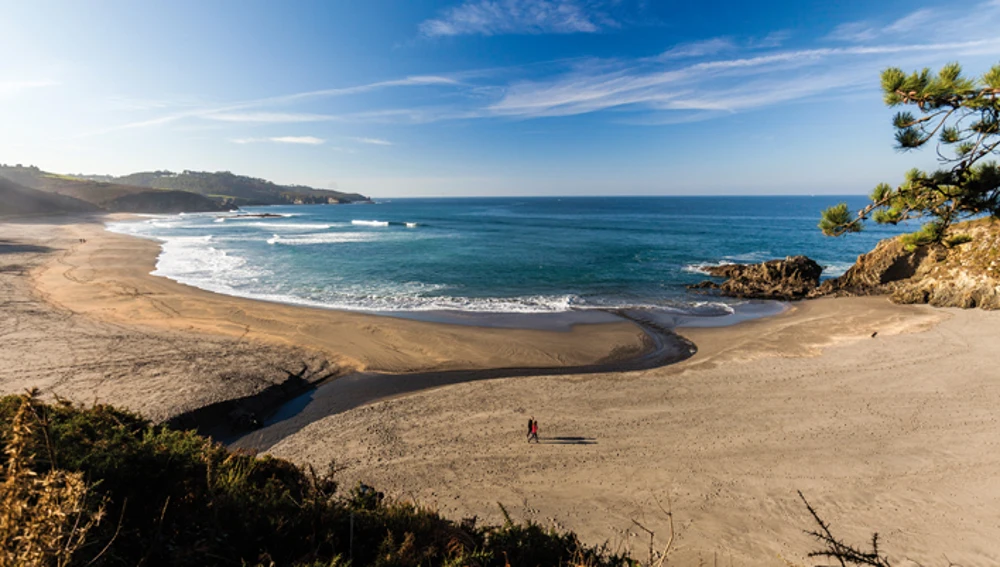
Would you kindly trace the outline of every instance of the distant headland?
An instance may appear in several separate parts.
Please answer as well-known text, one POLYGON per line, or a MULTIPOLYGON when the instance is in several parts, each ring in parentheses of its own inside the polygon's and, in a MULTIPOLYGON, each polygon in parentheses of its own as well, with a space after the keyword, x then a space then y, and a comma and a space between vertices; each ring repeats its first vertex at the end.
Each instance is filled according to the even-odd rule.
POLYGON ((371 202, 365 195, 295 185, 280 185, 267 180, 225 172, 167 171, 140 172, 118 177, 107 175, 64 175, 44 171, 34 165, 0 165, 0 215, 53 214, 84 212, 116 212, 156 214, 225 211, 244 206, 295 204, 342 204, 371 202))

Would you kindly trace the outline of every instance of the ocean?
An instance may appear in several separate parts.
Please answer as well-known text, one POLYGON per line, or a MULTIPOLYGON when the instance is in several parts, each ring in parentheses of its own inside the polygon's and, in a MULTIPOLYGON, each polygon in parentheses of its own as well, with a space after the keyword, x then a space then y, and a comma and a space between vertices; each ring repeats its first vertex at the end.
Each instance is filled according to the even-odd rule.
POLYGON ((731 321, 734 314, 766 314, 779 309, 776 303, 738 300, 688 291, 684 286, 704 280, 704 266, 738 262, 754 262, 805 253, 824 266, 823 278, 841 275, 861 253, 871 250, 878 240, 902 232, 904 227, 872 226, 863 233, 837 238, 824 237, 816 227, 821 209, 845 200, 853 210, 866 205, 866 197, 637 197, 386 199, 367 205, 319 205, 250 207, 234 213, 186 214, 109 223, 110 231, 158 240, 163 246, 153 274, 213 292, 276 302, 446 321, 519 326, 518 321, 598 321, 608 310, 631 309, 693 321, 731 321), (238 216, 265 213, 276 217, 238 216))

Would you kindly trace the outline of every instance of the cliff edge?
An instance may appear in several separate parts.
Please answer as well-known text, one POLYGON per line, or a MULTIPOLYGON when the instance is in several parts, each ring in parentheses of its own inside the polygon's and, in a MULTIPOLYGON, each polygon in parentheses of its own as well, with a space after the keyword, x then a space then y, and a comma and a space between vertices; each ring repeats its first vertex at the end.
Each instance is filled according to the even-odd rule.
POLYGON ((936 244, 907 249, 898 237, 881 241, 872 252, 861 255, 853 266, 842 276, 825 282, 808 296, 812 297, 834 295, 888 295, 893 302, 907 304, 923 303, 943 307, 1000 309, 1000 219, 988 218, 956 224, 952 227, 946 240, 949 244, 936 244))

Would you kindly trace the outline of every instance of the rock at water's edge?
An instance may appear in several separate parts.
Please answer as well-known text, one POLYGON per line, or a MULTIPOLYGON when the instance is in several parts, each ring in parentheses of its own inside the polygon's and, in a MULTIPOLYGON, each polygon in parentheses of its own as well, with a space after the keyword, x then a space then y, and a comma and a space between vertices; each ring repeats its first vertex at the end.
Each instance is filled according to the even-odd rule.
POLYGON ((709 275, 728 278, 722 285, 707 281, 689 287, 693 289, 717 289, 724 295, 735 297, 754 299, 771 299, 788 300, 801 299, 816 290, 822 269, 820 265, 806 256, 791 256, 781 260, 773 260, 757 264, 735 264, 705 268, 709 275))

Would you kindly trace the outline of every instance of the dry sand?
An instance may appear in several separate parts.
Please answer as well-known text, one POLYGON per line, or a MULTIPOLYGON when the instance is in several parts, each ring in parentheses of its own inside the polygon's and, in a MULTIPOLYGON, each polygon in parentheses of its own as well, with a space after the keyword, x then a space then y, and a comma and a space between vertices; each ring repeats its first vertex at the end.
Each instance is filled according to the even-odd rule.
MULTIPOLYGON (((666 520, 659 508, 671 499, 678 537, 672 557, 674 564, 718 558, 720 565, 783 565, 782 557, 803 564, 812 542, 800 530, 812 526, 794 491, 801 489, 840 534, 860 543, 877 529, 894 559, 910 557, 930 566, 956 562, 966 566, 1000 564, 1000 368, 995 364, 1000 314, 892 305, 879 297, 805 302, 783 315, 723 329, 686 329, 681 332, 700 347, 696 356, 683 363, 644 372, 501 379, 450 385, 368 405, 315 421, 273 447, 271 453, 301 462, 344 464, 344 483, 362 479, 399 498, 413 498, 449 514, 497 521, 500 501, 517 517, 575 530, 588 542, 630 546, 642 555, 648 542, 632 519, 655 531, 660 545, 666 541, 666 520), (542 444, 527 446, 523 432, 531 414, 540 421, 542 444)), ((214 295, 149 276, 156 244, 103 233, 100 224, 0 223, 0 389, 10 392, 35 383, 78 400, 101 399, 164 416, 284 377, 281 369, 298 364, 393 370, 592 363, 618 350, 640 350, 642 335, 630 324, 577 327, 572 333, 471 329, 259 303, 214 295)))
POLYGON ((395 495, 435 506, 449 514, 499 520, 498 502, 504 503, 515 517, 575 530, 591 543, 609 539, 612 546, 629 544, 643 555, 649 540, 630 520, 640 521, 665 544, 668 524, 658 506, 672 500, 679 537, 672 558, 681 565, 704 561, 740 565, 784 565, 779 556, 804 565, 811 541, 801 530, 812 526, 795 490, 802 490, 840 534, 862 544, 877 529, 894 559, 915 558, 927 565, 948 565, 943 555, 965 566, 1000 564, 1000 371, 995 363, 1000 314, 893 305, 879 298, 823 300, 803 303, 785 315, 723 329, 690 329, 682 332, 701 347, 696 357, 676 365, 640 373, 512 379, 457 385, 376 404, 320 420, 272 448, 271 454, 318 464, 333 458, 346 467, 344 483, 363 479, 395 495), (530 415, 540 421, 542 445, 527 445, 523 433, 530 415))

